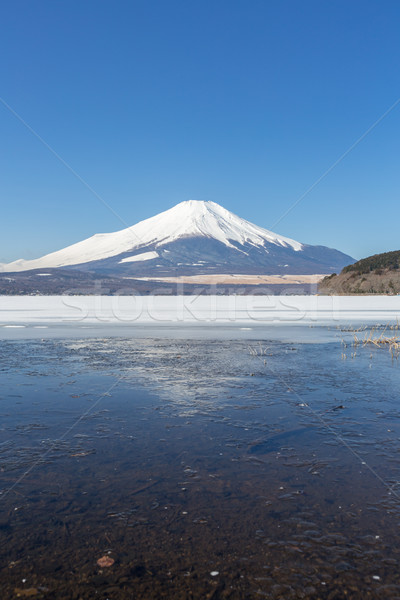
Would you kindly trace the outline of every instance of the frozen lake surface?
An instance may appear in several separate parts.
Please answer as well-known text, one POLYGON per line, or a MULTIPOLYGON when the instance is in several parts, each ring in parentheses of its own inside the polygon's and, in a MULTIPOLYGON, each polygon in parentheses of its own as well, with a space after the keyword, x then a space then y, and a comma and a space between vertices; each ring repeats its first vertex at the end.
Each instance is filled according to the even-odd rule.
POLYGON ((199 296, 57 296, 53 297, 39 296, 0 296, 0 323, 3 327, 22 326, 29 324, 38 326, 50 324, 80 326, 113 324, 126 327, 144 324, 149 324, 161 327, 176 324, 232 324, 255 325, 297 323, 336 322, 340 323, 346 320, 369 321, 386 321, 400 318, 400 296, 239 296, 199 296))
MULTIPOLYGON (((0 578, 3 600, 19 597, 88 599, 211 598, 274 598, 384 599, 400 597, 400 405, 400 361, 386 348, 353 345, 354 337, 370 336, 371 330, 337 323, 254 327, 174 325, 160 330, 140 324, 142 335, 114 328, 114 336, 105 335, 111 324, 98 324, 84 335, 79 326, 63 328, 51 322, 36 340, 25 336, 36 327, 32 323, 25 328, 5 328, 15 339, 1 339, 0 520, 0 578)), ((399 334, 396 328, 374 330, 372 336, 399 334)))

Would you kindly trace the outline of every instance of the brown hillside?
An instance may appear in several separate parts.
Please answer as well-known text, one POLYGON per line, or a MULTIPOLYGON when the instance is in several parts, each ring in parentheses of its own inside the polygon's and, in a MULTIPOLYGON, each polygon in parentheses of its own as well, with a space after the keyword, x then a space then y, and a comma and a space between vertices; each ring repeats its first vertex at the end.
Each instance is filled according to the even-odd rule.
POLYGON ((342 294, 346 295, 359 294, 376 294, 395 295, 400 294, 400 251, 395 251, 376 255, 366 258, 344 268, 339 276, 334 274, 326 277, 319 283, 319 290, 320 294, 338 295, 342 294))

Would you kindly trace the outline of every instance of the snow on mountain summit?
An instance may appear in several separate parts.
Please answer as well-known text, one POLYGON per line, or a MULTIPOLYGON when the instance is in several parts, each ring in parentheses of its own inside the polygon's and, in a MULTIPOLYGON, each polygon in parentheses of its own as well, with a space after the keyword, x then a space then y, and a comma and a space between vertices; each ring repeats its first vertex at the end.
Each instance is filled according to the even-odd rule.
POLYGON ((209 201, 189 200, 180 203, 174 207, 151 218, 141 222, 130 229, 146 244, 158 239, 157 247, 180 238, 194 236, 202 236, 215 239, 234 249, 232 241, 242 244, 247 242, 256 245, 262 245, 266 242, 292 247, 296 251, 301 250, 302 244, 271 232, 255 225, 239 217, 216 203, 209 201))
POLYGON ((107 259, 124 253, 137 251, 148 246, 158 249, 179 239, 195 237, 213 239, 238 252, 242 252, 236 245, 248 244, 263 248, 271 244, 290 249, 297 252, 303 249, 302 244, 259 227, 241 218, 214 202, 209 201, 189 200, 180 203, 170 209, 125 229, 112 233, 97 234, 87 239, 37 259, 31 260, 20 259, 9 264, 1 265, 0 270, 4 272, 20 271, 45 268, 65 267, 107 259))

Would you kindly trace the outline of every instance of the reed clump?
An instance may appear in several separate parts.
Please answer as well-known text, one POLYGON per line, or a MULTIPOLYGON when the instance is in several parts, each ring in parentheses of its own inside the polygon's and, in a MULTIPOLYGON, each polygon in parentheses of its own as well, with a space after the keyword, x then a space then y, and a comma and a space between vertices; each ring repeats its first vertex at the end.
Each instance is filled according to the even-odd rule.
POLYGON ((364 347, 372 345, 378 348, 388 348, 391 354, 393 359, 397 359, 400 355, 400 335, 391 333, 395 330, 399 330, 399 322, 395 325, 389 325, 379 332, 376 328, 373 328, 366 333, 363 339, 354 334, 354 339, 353 344, 355 347, 360 346, 364 347))

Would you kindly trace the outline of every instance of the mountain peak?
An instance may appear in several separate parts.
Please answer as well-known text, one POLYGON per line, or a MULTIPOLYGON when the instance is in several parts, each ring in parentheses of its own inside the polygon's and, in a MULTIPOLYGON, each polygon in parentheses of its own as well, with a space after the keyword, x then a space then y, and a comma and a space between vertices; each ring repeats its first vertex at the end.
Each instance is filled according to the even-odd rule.
POLYGON ((180 269, 188 267, 203 270, 209 265, 209 269, 220 269, 224 272, 234 272, 243 263, 243 269, 251 268, 253 273, 258 270, 287 273, 289 268, 294 268, 296 273, 302 272, 297 268, 305 269, 304 274, 312 272, 318 273, 331 272, 331 267, 335 269, 349 263, 339 257, 332 262, 316 258, 334 251, 317 249, 279 235, 245 220, 214 202, 191 199, 180 203, 165 211, 125 229, 112 233, 97 234, 83 241, 38 259, 26 261, 22 259, 0 267, 2 272, 22 271, 36 269, 78 266, 78 268, 97 269, 107 264, 107 269, 130 269, 136 274, 138 270, 151 268, 180 269))
POLYGON ((192 206, 194 207, 202 205, 208 205, 217 204, 215 203, 207 200, 189 199, 176 204, 175 207, 182 206, 192 206))
POLYGON ((154 239, 158 239, 158 246, 174 241, 179 238, 196 236, 213 238, 232 248, 235 247, 232 242, 240 244, 247 243, 257 246, 265 246, 265 242, 293 248, 296 252, 302 249, 302 244, 269 231, 253 224, 243 219, 214 202, 201 200, 187 200, 176 205, 170 209, 137 224, 131 229, 142 239, 148 240, 149 232, 153 232, 154 239))

